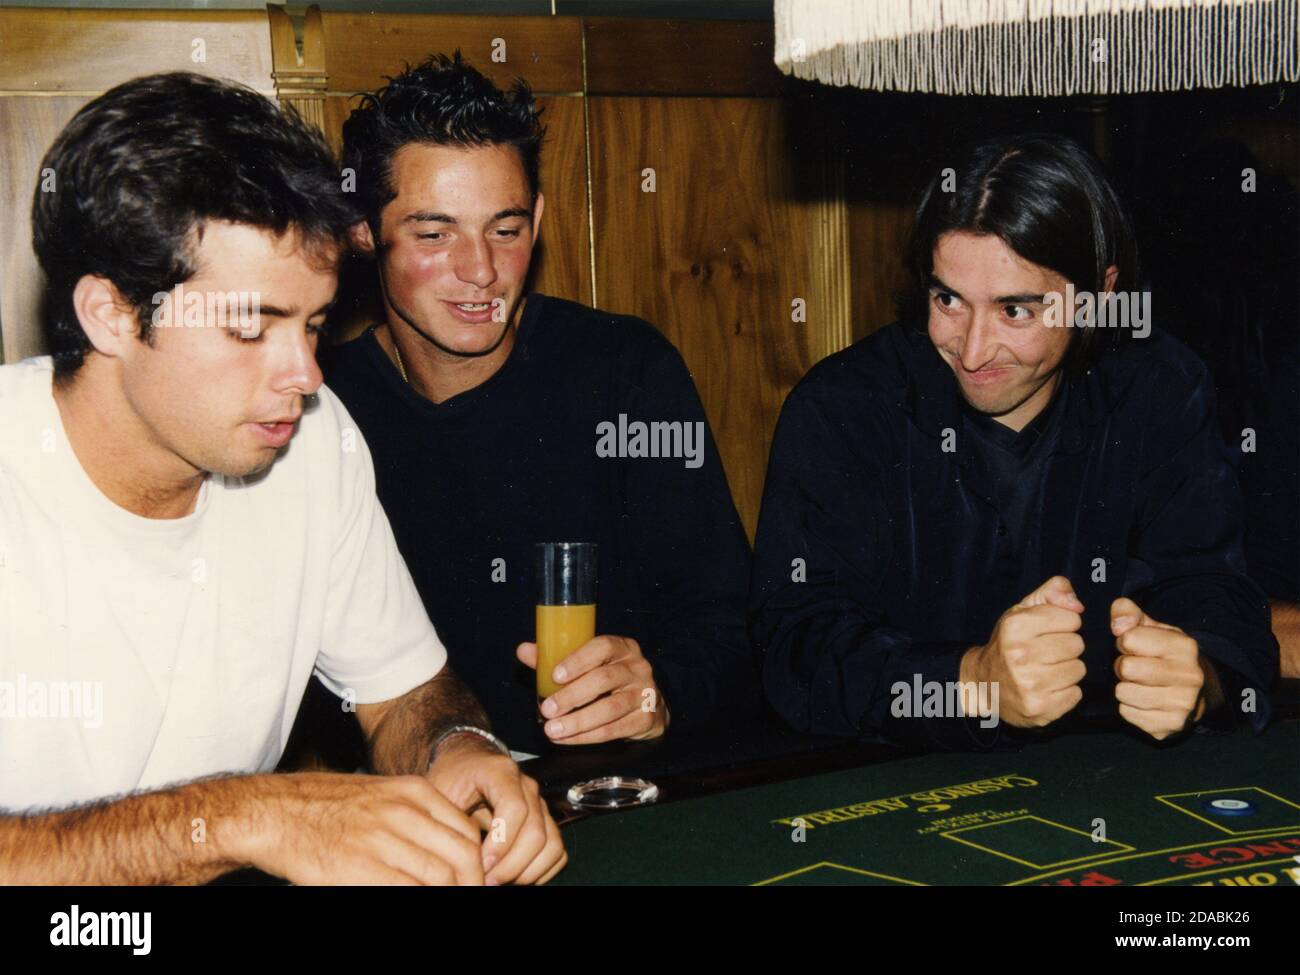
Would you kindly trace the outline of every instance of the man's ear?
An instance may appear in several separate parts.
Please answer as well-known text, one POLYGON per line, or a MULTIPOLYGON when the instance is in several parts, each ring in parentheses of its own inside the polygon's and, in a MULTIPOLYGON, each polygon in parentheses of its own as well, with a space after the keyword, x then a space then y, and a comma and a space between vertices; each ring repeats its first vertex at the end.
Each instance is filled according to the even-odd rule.
POLYGON ((356 252, 373 257, 375 253, 375 243, 368 222, 362 221, 353 225, 348 229, 347 236, 349 244, 356 252))
POLYGON ((540 234, 541 222, 545 203, 544 196, 539 190, 534 207, 532 222, 532 236, 535 244, 540 234))
MULTIPOLYGON (((133 342, 140 329, 136 310, 122 295, 109 279, 95 275, 84 275, 78 281, 73 290, 73 306, 81 326, 95 350, 109 356, 119 356, 125 343, 133 342)), ((163 292, 155 296, 154 309, 162 310, 164 304, 170 306, 173 293, 163 292)))
POLYGON ((1111 265, 1106 269, 1105 278, 1104 291, 1107 293, 1113 292, 1118 275, 1118 269, 1116 265, 1111 265))

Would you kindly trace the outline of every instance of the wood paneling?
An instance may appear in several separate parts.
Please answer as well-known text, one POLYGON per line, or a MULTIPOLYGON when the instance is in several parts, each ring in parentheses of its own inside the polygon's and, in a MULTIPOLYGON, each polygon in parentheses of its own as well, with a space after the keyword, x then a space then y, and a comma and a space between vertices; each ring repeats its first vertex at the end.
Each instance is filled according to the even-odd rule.
POLYGON ((68 119, 92 97, 138 75, 171 71, 188 71, 234 79, 269 95, 272 91, 270 43, 265 12, 253 10, 217 12, 0 8, 0 157, 5 163, 0 169, 0 348, 5 362, 44 352, 39 326, 43 281, 31 245, 30 216, 32 194, 39 181, 39 160, 68 119))
POLYGON ((282 8, 270 6, 267 11, 274 70, 273 75, 277 97, 281 104, 289 106, 321 130, 325 129, 324 102, 328 81, 324 53, 324 36, 319 7, 311 6, 298 26, 282 8), (302 37, 296 36, 299 29, 302 37))
POLYGON ((44 280, 33 250, 30 216, 33 196, 40 179, 40 162, 52 141, 88 98, 72 96, 38 97, 0 96, 0 156, 6 163, 0 167, 0 335, 4 362, 12 362, 44 352, 41 330, 41 314, 44 280))
POLYGON ((272 88, 271 75, 272 63, 266 15, 263 11, 215 11, 101 10, 33 8, 0 8, 0 90, 18 92, 101 92, 138 75, 169 71, 190 71, 233 79, 270 94, 272 88))
POLYGON ((825 203, 798 187, 819 182, 816 154, 787 153, 788 107, 780 100, 592 97, 590 101, 597 302, 604 309, 641 316, 662 330, 681 351, 701 393, 743 522, 753 538, 770 440, 784 396, 824 350, 823 334, 845 324, 835 321, 848 275, 847 253, 822 253, 818 247, 837 236, 818 231, 825 203), (798 297, 806 301, 807 323, 792 322, 792 302, 798 297), (643 192, 644 170, 654 169, 655 192, 643 192))
POLYGON ((914 206, 907 204, 878 201, 855 201, 848 206, 849 250, 852 269, 852 314, 850 342, 859 340, 896 319, 895 297, 905 282, 903 260, 906 241, 912 222, 914 206))
POLYGON ((508 86, 516 75, 523 76, 538 93, 575 92, 582 90, 582 45, 579 19, 563 17, 497 17, 324 12, 322 18, 331 91, 350 92, 373 90, 383 84, 383 76, 398 73, 404 62, 419 63, 432 53, 452 54, 458 47, 466 59, 499 86, 508 86), (492 61, 495 39, 505 41, 505 63, 492 61))
POLYGON ((590 18, 584 21, 587 63, 587 89, 589 94, 690 94, 755 96, 776 94, 794 87, 775 67, 773 59, 773 25, 769 22, 590 18))
POLYGON ((534 259, 532 287, 538 291, 591 305, 592 292, 584 106, 582 97, 552 96, 539 98, 543 111, 542 119, 547 128, 541 158, 540 177, 542 190, 547 202, 534 259))
POLYGON ((323 113, 324 117, 323 129, 329 142, 335 153, 341 155, 342 147, 342 126, 353 109, 360 103, 356 95, 342 94, 331 94, 326 96, 323 113))

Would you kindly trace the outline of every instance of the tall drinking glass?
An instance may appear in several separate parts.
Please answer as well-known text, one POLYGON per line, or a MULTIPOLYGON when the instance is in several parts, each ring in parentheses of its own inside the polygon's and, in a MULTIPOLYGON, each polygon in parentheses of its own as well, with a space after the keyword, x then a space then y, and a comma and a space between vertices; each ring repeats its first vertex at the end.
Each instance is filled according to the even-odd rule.
POLYGON ((552 671, 562 660, 595 636, 597 544, 588 542, 547 542, 536 544, 536 570, 538 589, 536 613, 536 643, 538 648, 536 678, 538 703, 560 690, 552 678, 552 671))

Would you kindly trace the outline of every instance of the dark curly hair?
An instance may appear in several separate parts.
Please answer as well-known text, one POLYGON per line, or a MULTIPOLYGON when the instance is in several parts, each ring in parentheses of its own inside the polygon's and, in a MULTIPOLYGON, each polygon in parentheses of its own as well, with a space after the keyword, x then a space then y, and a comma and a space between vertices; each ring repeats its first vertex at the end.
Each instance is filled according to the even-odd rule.
POLYGON ((151 341, 152 296, 175 287, 195 274, 194 235, 208 219, 246 224, 281 234, 296 229, 314 260, 328 261, 331 247, 360 216, 342 190, 336 162, 322 134, 290 109, 284 109, 246 86, 184 72, 139 77, 116 87, 81 108, 47 151, 41 166, 55 174, 52 193, 38 186, 31 211, 35 250, 47 278, 45 337, 59 378, 74 374, 92 347, 80 325, 71 299, 76 284, 85 274, 104 276, 136 309, 142 341, 151 341))
POLYGON ((539 157, 545 129, 540 123, 541 108, 537 106, 527 83, 517 77, 508 93, 501 90, 480 72, 464 62, 458 49, 453 56, 433 55, 414 68, 408 64, 400 75, 384 79, 389 83, 374 93, 360 95, 362 101, 343 125, 343 166, 354 171, 362 209, 377 241, 381 210, 397 196, 391 180, 391 162, 398 150, 410 143, 464 147, 511 145, 518 151, 533 200, 539 192, 539 157))

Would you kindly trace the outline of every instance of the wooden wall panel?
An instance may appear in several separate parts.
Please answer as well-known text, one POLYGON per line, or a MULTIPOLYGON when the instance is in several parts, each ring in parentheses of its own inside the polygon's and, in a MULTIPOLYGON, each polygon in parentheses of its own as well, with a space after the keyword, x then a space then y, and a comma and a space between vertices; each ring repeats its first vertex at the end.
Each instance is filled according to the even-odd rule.
POLYGON ((0 169, 0 349, 6 362, 45 351, 39 329, 43 281, 31 246, 30 209, 41 157, 68 119, 91 98, 124 81, 143 74, 181 70, 232 78, 268 95, 273 93, 270 46, 265 12, 253 10, 216 12, 0 8, 0 157, 5 163, 0 169))
POLYGON ((353 109, 360 101, 352 94, 328 94, 325 99, 323 128, 327 138, 336 154, 341 155, 342 147, 342 126, 353 109))
POLYGON ((325 129, 324 106, 328 82, 324 53, 324 36, 319 8, 312 5, 297 25, 283 8, 269 5, 266 12, 273 63, 273 77, 277 98, 281 105, 291 107, 303 118, 321 130, 325 129))
POLYGON ((517 74, 525 78, 536 92, 576 92, 582 89, 582 44, 579 19, 568 17, 499 17, 414 14, 376 14, 326 11, 322 16, 331 91, 348 93, 374 89, 384 83, 381 76, 399 71, 404 61, 416 64, 432 53, 452 54, 458 47, 469 62, 500 86, 507 86, 517 74), (491 61, 496 37, 505 41, 505 63, 491 61))
POLYGON ((99 93, 137 75, 168 71, 190 71, 234 79, 269 94, 272 90, 270 43, 264 11, 95 10, 50 8, 0 8, 0 90, 19 92, 58 92, 99 93), (201 62, 194 59, 198 52, 205 58, 201 62))
POLYGON ((542 151, 540 177, 542 190, 547 202, 534 261, 532 287, 538 291, 590 305, 592 298, 585 120, 585 107, 582 97, 550 96, 539 99, 543 109, 542 119, 547 128, 542 151))
POLYGON ((912 223, 914 206, 909 203, 855 201, 849 205, 849 244, 852 269, 852 310, 850 342, 859 340, 896 319, 896 295, 905 283, 904 253, 907 236, 912 223))
POLYGON ((825 202, 794 191, 808 176, 795 170, 812 164, 810 158, 785 152, 789 107, 775 99, 632 98, 590 97, 597 303, 604 309, 641 316, 661 329, 681 350, 701 393, 743 522, 753 538, 771 437, 783 398, 824 350, 821 335, 847 286, 848 254, 820 252, 818 220, 825 202), (806 299, 807 323, 791 322, 792 300, 806 299), (642 192, 643 170, 655 170, 656 192, 642 192))
POLYGON ((589 18, 584 21, 587 62, 587 89, 589 94, 689 94, 754 96, 778 94, 802 83, 789 81, 773 64, 773 23, 758 21, 728 21, 589 18))
POLYGON ((44 281, 33 250, 30 218, 33 195, 40 179, 40 159, 66 123, 88 99, 75 96, 34 97, 2 96, 0 100, 0 156, 6 163, 0 167, 0 340, 1 362, 12 362, 45 352, 40 328, 44 281))

